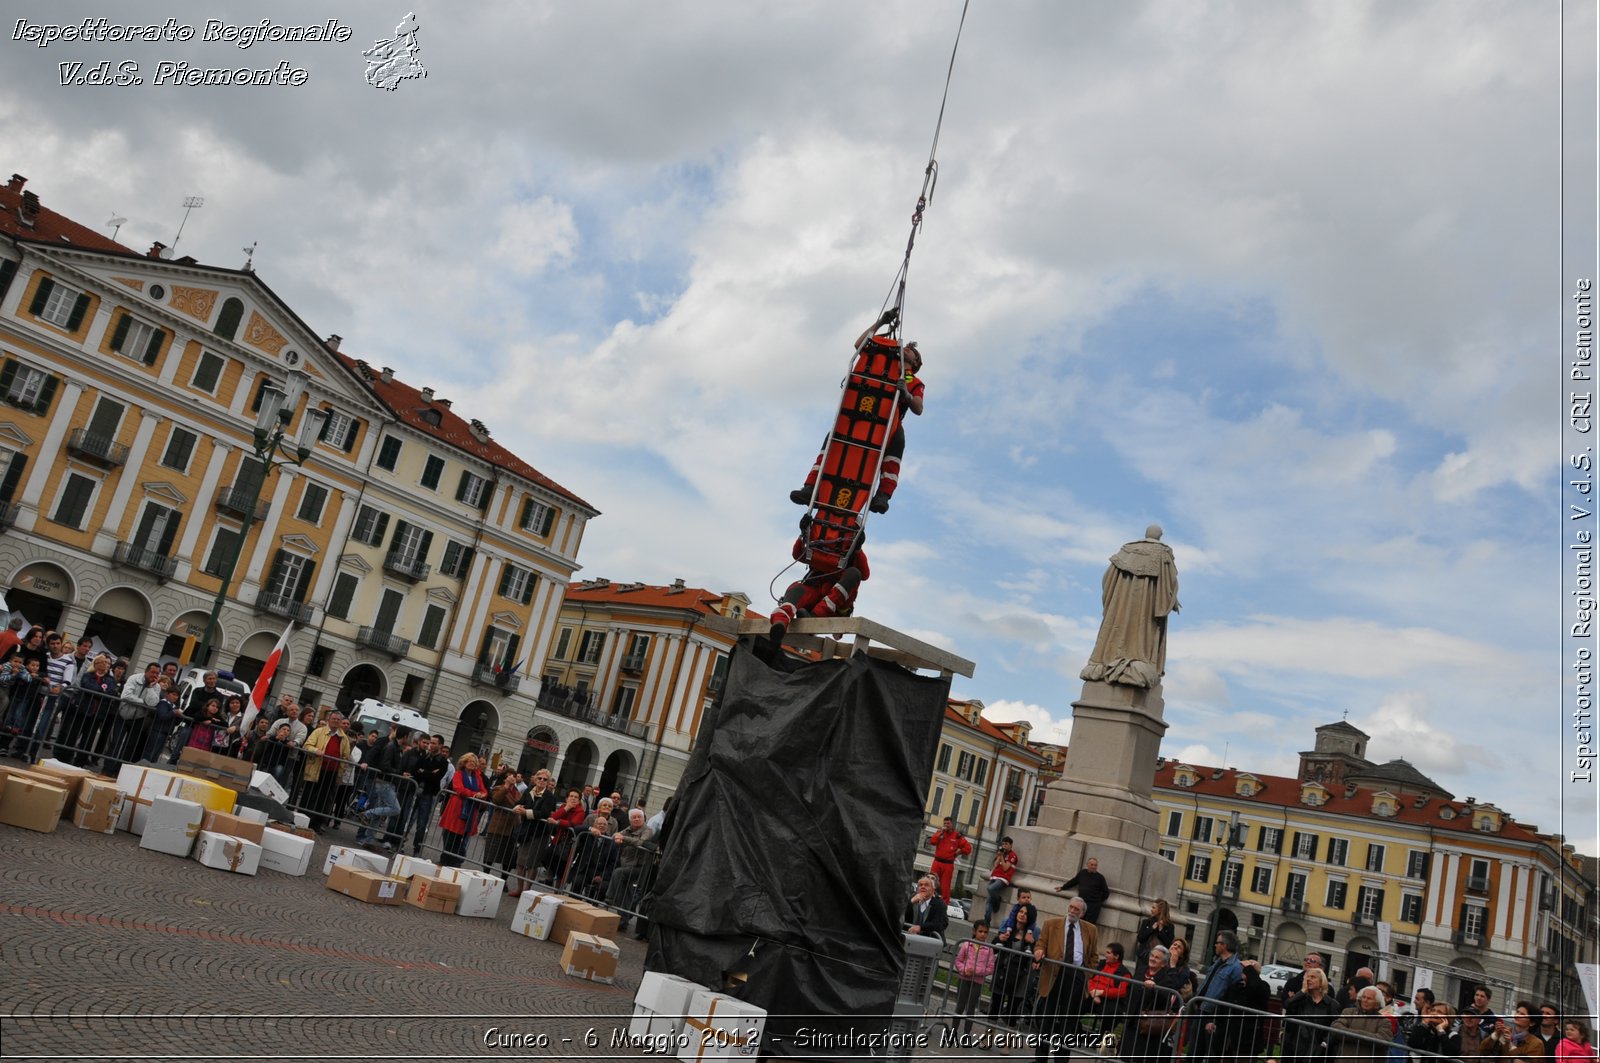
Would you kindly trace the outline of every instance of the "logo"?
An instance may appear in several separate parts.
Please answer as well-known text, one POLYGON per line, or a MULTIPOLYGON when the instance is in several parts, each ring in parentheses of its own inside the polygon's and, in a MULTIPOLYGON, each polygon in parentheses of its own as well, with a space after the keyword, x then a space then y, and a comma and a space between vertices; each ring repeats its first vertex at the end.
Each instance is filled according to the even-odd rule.
POLYGON ((393 92, 403 80, 425 78, 428 72, 417 59, 419 27, 414 13, 408 13, 395 30, 395 34, 391 39, 375 41, 374 46, 362 52, 367 61, 365 79, 368 85, 393 92))

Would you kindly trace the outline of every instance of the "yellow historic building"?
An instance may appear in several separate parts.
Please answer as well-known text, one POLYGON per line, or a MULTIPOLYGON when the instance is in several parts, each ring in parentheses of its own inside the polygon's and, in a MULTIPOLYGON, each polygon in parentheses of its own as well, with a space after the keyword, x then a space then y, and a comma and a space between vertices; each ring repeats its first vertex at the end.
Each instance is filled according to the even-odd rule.
POLYGON ((711 617, 739 620, 749 612, 750 599, 741 593, 721 593, 686 586, 681 580, 665 586, 594 579, 569 586, 545 649, 537 698, 542 713, 538 724, 528 735, 524 765, 555 768, 563 786, 594 781, 597 766, 600 789, 644 799, 651 810, 658 809, 677 787, 704 714, 722 688, 735 636, 705 623, 711 617))
POLYGON ((141 255, 49 210, 14 176, 0 191, 0 580, 10 607, 33 622, 88 636, 135 662, 176 658, 204 632, 212 602, 228 576, 228 593, 206 662, 252 680, 289 620, 296 624, 275 688, 316 706, 373 697, 423 710, 456 749, 519 748, 534 712, 532 696, 517 697, 521 678, 537 675, 592 507, 495 443, 485 425, 456 416, 448 400, 339 353, 340 337, 315 334, 255 273, 170 258, 159 244, 141 255), (262 469, 256 429, 282 403, 285 440, 306 459, 262 469))
POLYGON ((1040 772, 1047 758, 1027 744, 1031 726, 1025 722, 997 724, 984 718, 981 700, 949 700, 926 805, 927 828, 919 844, 918 866, 930 867, 932 851, 925 843, 946 817, 952 818, 974 847, 972 853, 958 862, 955 878, 956 888, 966 885, 981 895, 1001 839, 1013 825, 1026 822, 1040 788, 1040 772))
POLYGON ((1367 965, 1405 991, 1427 983, 1440 998, 1460 1007, 1477 981, 1492 985, 1497 1007, 1512 996, 1548 1000, 1582 1011, 1582 997, 1573 963, 1595 961, 1594 889, 1572 847, 1472 797, 1460 802, 1402 759, 1378 765, 1366 760, 1367 735, 1345 722, 1318 727, 1315 748, 1302 754, 1298 777, 1290 778, 1163 760, 1156 766, 1155 795, 1160 815, 1161 853, 1180 867, 1179 895, 1169 899, 1182 931, 1193 940, 1207 932, 1219 907, 1237 919, 1244 949, 1272 962, 1297 963, 1307 950, 1322 951, 1339 977, 1367 965))

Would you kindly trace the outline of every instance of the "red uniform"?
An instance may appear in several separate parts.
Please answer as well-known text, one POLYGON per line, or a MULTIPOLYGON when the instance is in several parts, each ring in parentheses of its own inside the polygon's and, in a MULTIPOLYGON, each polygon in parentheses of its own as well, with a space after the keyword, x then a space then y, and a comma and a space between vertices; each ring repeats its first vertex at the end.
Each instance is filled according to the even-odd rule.
POLYGON ((933 846, 935 851, 931 871, 940 884, 942 899, 948 904, 955 861, 962 856, 969 854, 972 850, 970 842, 957 830, 949 830, 941 829, 929 839, 929 844, 933 846))
MULTIPOLYGON (((852 610, 860 584, 871 576, 865 549, 856 548, 848 564, 841 566, 841 560, 835 552, 815 548, 806 577, 791 584, 772 616, 774 626, 787 627, 802 610, 815 617, 848 616, 852 610)), ((797 560, 803 560, 806 544, 803 534, 795 540, 791 555, 797 560)))

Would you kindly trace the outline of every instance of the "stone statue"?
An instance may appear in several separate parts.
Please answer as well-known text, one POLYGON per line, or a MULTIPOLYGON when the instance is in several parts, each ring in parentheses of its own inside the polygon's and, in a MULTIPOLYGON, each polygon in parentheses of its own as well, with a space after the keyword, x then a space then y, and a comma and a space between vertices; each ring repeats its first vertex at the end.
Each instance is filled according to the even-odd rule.
POLYGON ((1156 687, 1165 671, 1167 615, 1179 611, 1177 574, 1172 549, 1160 541, 1163 531, 1157 524, 1147 527, 1144 539, 1127 543, 1112 558, 1102 581, 1104 615, 1090 660, 1080 674, 1081 679, 1144 688, 1156 687))

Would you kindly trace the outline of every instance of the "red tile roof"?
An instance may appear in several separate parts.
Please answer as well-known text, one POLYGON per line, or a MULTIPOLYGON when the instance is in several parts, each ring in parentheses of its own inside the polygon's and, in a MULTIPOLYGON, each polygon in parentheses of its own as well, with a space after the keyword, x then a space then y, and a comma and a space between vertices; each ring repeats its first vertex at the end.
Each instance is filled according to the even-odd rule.
MULTIPOLYGON (((705 615, 721 615, 718 606, 728 595, 699 588, 601 582, 597 580, 567 585, 565 600, 575 602, 668 609, 692 610, 705 615)), ((746 608, 744 616, 755 619, 768 619, 762 614, 746 608)))
MULTIPOLYGON (((111 251, 137 256, 138 252, 98 232, 40 205, 32 218, 32 226, 25 224, 22 215, 25 193, 23 188, 12 182, 0 186, 0 233, 19 238, 60 245, 65 244, 101 251, 111 251)), ((38 204, 37 196, 27 195, 31 204, 38 204)))
POLYGON ((1544 837, 1502 812, 1502 829, 1495 833, 1476 831, 1472 825, 1471 806, 1459 801, 1426 798, 1394 788, 1359 787, 1348 797, 1343 786, 1326 786, 1329 796, 1326 804, 1305 807, 1300 800, 1302 783, 1294 778, 1268 775, 1231 768, 1222 770, 1219 778, 1217 768, 1188 764, 1198 775, 1198 781, 1191 787, 1180 787, 1173 781, 1180 761, 1169 759, 1160 764, 1155 772, 1154 787, 1180 794, 1195 793, 1270 806, 1303 808, 1310 811, 1430 827, 1438 830, 1520 842, 1549 841, 1544 837), (1393 817, 1374 817, 1372 810, 1373 796, 1386 791, 1396 796, 1400 807, 1393 817), (1245 797, 1235 792, 1239 775, 1248 775, 1257 780, 1261 787, 1253 797, 1245 797), (1441 818, 1440 810, 1447 807, 1455 811, 1452 819, 1441 818))
POLYGON ((333 353, 387 407, 405 424, 556 493, 591 511, 594 507, 531 466, 491 438, 480 439, 474 436, 470 424, 436 399, 425 399, 420 390, 397 379, 385 382, 379 370, 362 361, 339 352, 333 353), (435 425, 422 415, 429 410, 438 412, 439 424, 435 425))
POLYGON ((1025 744, 1016 741, 993 723, 980 715, 976 726, 970 723, 966 714, 956 707, 969 705, 970 702, 950 698, 946 707, 946 722, 955 722, 970 729, 976 730, 988 738, 1011 747, 1013 752, 1025 753, 1042 761, 1043 756, 1025 744))

